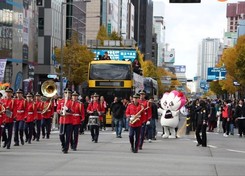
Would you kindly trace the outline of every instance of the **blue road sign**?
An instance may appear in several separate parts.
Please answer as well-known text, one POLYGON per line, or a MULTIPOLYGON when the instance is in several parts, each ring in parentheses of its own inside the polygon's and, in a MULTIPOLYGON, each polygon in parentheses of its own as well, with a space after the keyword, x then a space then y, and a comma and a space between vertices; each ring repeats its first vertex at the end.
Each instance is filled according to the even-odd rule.
POLYGON ((47 78, 53 79, 57 78, 57 75, 52 75, 50 74, 46 76, 49 77, 47 78))
POLYGON ((201 80, 200 83, 200 88, 204 89, 205 88, 207 83, 206 80, 201 80))
POLYGON ((219 68, 213 67, 209 67, 208 70, 207 80, 221 80, 225 79, 226 73, 226 69, 223 67, 219 68))

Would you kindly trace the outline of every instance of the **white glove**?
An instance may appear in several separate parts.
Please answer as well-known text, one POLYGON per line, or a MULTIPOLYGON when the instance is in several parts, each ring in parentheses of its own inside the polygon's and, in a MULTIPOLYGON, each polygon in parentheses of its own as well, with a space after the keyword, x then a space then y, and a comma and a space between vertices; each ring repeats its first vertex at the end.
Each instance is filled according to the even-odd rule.
POLYGON ((150 121, 148 121, 147 120, 146 125, 150 125, 150 121))
POLYGON ((130 121, 134 120, 134 116, 131 116, 130 119, 130 121))

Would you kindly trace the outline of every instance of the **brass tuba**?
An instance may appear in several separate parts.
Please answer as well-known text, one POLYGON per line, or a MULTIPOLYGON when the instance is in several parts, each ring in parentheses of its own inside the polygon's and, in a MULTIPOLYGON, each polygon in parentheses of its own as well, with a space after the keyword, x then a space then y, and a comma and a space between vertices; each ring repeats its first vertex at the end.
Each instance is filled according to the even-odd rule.
MULTIPOLYGON (((55 95, 57 94, 57 87, 54 81, 50 80, 45 81, 42 85, 41 88, 41 90, 42 94, 46 97, 50 97, 49 98, 54 96, 55 95)), ((41 113, 42 114, 46 113, 51 105, 52 101, 52 98, 49 101, 48 105, 46 105, 43 109, 41 113)))
POLYGON ((52 80, 48 80, 44 82, 43 83, 41 86, 41 90, 42 94, 46 97, 52 97, 57 94, 57 87, 54 81, 52 80))

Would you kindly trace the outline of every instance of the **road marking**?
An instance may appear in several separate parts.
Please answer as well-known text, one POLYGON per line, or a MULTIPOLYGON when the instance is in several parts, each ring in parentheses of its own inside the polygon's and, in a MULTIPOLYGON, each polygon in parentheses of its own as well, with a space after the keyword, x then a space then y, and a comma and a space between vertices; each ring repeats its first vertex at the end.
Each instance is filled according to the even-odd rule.
POLYGON ((245 151, 236 150, 230 149, 225 149, 228 151, 240 153, 244 153, 245 155, 245 151))
POLYGON ((208 147, 213 148, 219 148, 217 146, 209 145, 208 146, 208 147))

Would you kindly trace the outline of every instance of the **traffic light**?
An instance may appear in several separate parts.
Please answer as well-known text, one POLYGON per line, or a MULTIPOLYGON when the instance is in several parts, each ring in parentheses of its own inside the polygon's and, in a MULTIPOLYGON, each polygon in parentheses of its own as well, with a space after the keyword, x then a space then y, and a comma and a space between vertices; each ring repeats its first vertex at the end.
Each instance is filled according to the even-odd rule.
POLYGON ((170 3, 201 3, 201 0, 169 0, 170 3))
POLYGON ((37 6, 43 6, 43 0, 37 0, 36 3, 37 6))

